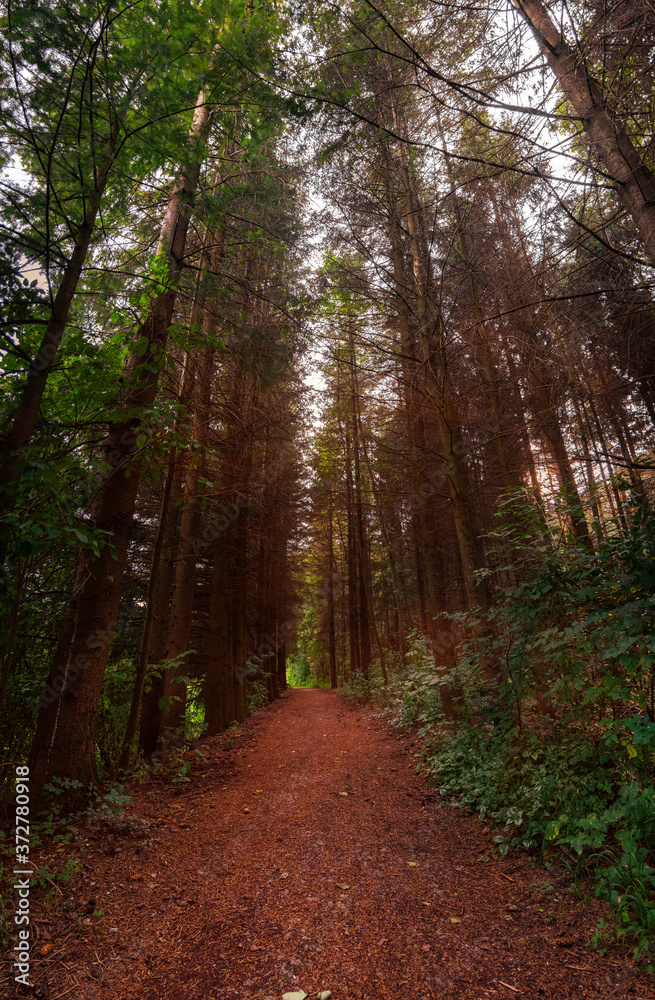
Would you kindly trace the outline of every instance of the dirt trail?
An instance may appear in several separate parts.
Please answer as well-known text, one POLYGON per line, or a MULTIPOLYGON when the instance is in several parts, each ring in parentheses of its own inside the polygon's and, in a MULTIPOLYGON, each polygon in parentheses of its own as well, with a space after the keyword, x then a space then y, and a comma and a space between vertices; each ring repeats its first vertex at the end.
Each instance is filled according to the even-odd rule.
POLYGON ((72 888, 75 914, 101 908, 103 916, 64 932, 52 927, 53 951, 33 964, 33 978, 42 996, 115 1000, 277 998, 286 990, 331 990, 333 1000, 372 1000, 376 998, 540 998, 655 997, 655 988, 616 952, 603 959, 585 949, 594 921, 565 891, 568 886, 525 858, 483 860, 492 839, 478 820, 441 807, 426 781, 414 772, 414 739, 398 735, 372 713, 350 706, 335 692, 297 689, 245 725, 242 735, 201 741, 208 758, 178 796, 146 784, 135 797, 134 812, 156 824, 144 840, 124 832, 107 845, 106 836, 86 848, 84 873, 72 888))

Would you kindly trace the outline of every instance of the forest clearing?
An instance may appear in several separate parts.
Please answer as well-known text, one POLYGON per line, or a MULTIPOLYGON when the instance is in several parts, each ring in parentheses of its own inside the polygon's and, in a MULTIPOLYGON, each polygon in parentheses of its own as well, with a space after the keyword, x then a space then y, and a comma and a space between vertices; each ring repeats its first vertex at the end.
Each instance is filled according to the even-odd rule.
POLYGON ((0 945, 16 995, 167 996, 315 994, 479 998, 486 995, 651 996, 655 932, 655 11, 652 0, 348 0, 15 0, 6 0, 0 42, 0 945), (188 872, 194 894, 164 889, 165 868, 188 872), (204 868, 214 831, 233 867, 204 868), (253 791, 239 745, 248 742, 262 778, 253 791), (418 755, 395 767, 394 740, 418 755), (276 861, 290 883, 278 892, 276 861))

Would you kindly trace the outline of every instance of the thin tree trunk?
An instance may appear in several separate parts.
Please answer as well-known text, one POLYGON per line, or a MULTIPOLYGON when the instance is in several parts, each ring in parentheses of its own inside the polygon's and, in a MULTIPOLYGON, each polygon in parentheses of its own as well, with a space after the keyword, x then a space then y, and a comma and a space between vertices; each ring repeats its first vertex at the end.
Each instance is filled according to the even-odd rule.
POLYGON ((358 416, 358 401, 357 366, 352 323, 349 323, 348 339, 350 378, 350 426, 352 446, 353 466, 352 485, 355 549, 357 564, 357 600, 359 616, 360 662, 361 671, 364 678, 368 679, 372 657, 371 628, 371 609, 367 586, 368 564, 368 552, 361 489, 360 450, 360 430, 358 416))
MULTIPOLYGON (((583 511, 577 484, 562 431, 559 416, 553 399, 551 374, 535 329, 530 308, 526 306, 524 312, 525 332, 527 344, 515 339, 528 373, 529 383, 538 405, 537 418, 542 438, 554 461, 559 487, 567 505, 569 518, 574 535, 582 545, 589 549, 593 548, 592 540, 583 511)), ((496 221, 508 260, 512 259, 513 253, 503 214, 498 205, 494 192, 490 189, 490 197, 496 221)), ((515 222, 525 264, 528 271, 534 277, 528 252, 524 242, 520 220, 514 215, 515 222)), ((521 305, 523 296, 517 296, 521 305)))
MULTIPOLYGON (((392 163, 386 144, 383 149, 385 160, 385 180, 390 219, 389 238, 392 250, 394 279, 400 329, 403 388, 415 492, 419 505, 413 519, 416 536, 416 569, 420 616, 423 628, 430 640, 437 673, 443 675, 455 666, 456 658, 450 623, 434 616, 446 610, 442 595, 443 565, 434 527, 429 522, 426 500, 422 493, 419 476, 420 450, 425 449, 425 434, 423 421, 418 412, 416 384, 418 364, 415 335, 411 325, 401 227, 399 222, 392 178, 392 163)), ((463 706, 461 691, 442 681, 440 685, 441 702, 447 719, 454 719, 463 706)))
MULTIPOLYGON (((94 189, 86 199, 83 220, 75 236, 73 251, 65 269, 52 304, 52 310, 38 351, 30 363, 26 379, 10 429, 0 439, 0 514, 11 513, 14 505, 12 486, 21 479, 21 452, 32 438, 48 377, 56 357, 90 246, 101 201, 113 161, 120 132, 120 124, 117 119, 112 125, 103 156, 96 171, 94 189)), ((9 525, 4 521, 0 526, 0 568, 4 565, 10 534, 9 525)))
POLYGON ((383 540, 389 564, 391 574, 393 595, 397 618, 399 634, 399 650, 401 657, 401 662, 405 665, 406 647, 404 616, 403 612, 395 559, 390 541, 377 483, 371 464, 366 443, 364 443, 363 452, 374 499, 376 506, 383 540))
POLYGON ((341 365, 339 361, 337 377, 337 422, 343 451, 346 476, 346 496, 347 534, 345 548, 346 552, 348 587, 348 627, 349 651, 349 679, 351 684, 355 676, 361 674, 361 662, 358 605, 358 566, 356 536, 356 516, 352 470, 350 434, 348 426, 344 426, 341 415, 342 397, 340 380, 341 372, 341 365))
POLYGON ((161 603, 168 609, 171 578, 164 570, 165 552, 171 545, 176 504, 181 492, 181 471, 175 447, 171 447, 169 454, 168 468, 163 493, 156 537, 153 549, 146 602, 146 611, 136 668, 136 674, 124 739, 118 766, 119 773, 127 771, 130 761, 132 746, 137 730, 148 666, 150 662, 151 643, 156 620, 161 614, 161 603))
POLYGON ((330 495, 328 534, 328 566, 327 579, 328 639, 331 688, 335 689, 337 685, 337 667, 334 610, 334 562, 332 526, 332 504, 330 495))
POLYGON ((461 250, 471 294, 477 342, 477 351, 474 350, 474 357, 478 352, 482 363, 482 373, 485 390, 491 412, 495 446, 503 483, 507 490, 517 487, 517 483, 510 473, 505 444, 506 433, 503 428, 502 411, 498 389, 498 377, 490 358, 485 325, 478 290, 475 272, 470 257, 463 213, 453 174, 450 154, 447 149, 445 136, 442 128, 440 115, 437 108, 437 121, 444 152, 444 156, 460 239, 461 250))

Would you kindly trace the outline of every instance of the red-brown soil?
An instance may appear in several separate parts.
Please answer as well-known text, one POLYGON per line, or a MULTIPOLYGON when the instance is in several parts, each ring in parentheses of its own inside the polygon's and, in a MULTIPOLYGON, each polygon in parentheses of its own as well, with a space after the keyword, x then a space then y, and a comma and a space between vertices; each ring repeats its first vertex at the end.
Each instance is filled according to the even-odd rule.
POLYGON ((534 998, 655 998, 654 981, 642 975, 615 949, 602 958, 586 947, 597 917, 567 892, 570 879, 545 870, 525 857, 500 858, 492 849, 492 836, 478 819, 444 807, 426 779, 416 774, 416 738, 395 732, 373 712, 349 705, 335 692, 297 689, 240 728, 240 733, 198 742, 206 758, 195 766, 189 783, 172 787, 156 780, 136 786, 130 812, 140 820, 106 827, 78 848, 84 869, 41 912, 40 939, 33 944, 32 996, 94 1000, 277 999, 283 992, 332 990, 332 1000, 534 998))

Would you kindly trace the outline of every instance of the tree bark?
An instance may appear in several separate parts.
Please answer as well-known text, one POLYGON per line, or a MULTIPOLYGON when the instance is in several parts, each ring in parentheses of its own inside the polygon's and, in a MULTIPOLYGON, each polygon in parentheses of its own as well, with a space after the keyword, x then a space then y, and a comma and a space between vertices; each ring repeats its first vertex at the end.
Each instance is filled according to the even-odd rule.
MULTIPOLYGON (((387 145, 383 147, 385 182, 390 221, 389 231, 400 332, 401 360, 403 375, 403 389, 414 491, 417 507, 412 518, 416 536, 416 564, 420 619, 430 642, 438 675, 444 675, 457 664, 450 623, 438 615, 446 610, 443 594, 443 560, 436 533, 436 525, 431 523, 420 475, 420 456, 425 447, 425 431, 423 419, 420 415, 417 389, 418 367, 416 334, 412 326, 408 297, 408 282, 402 231, 393 181, 394 167, 387 145)), ((447 719, 454 719, 463 709, 462 691, 443 681, 439 684, 442 706, 447 719)), ((417 281, 413 269, 412 280, 417 281)))
POLYGON ((642 161, 638 151, 615 113, 609 109, 600 86, 588 71, 582 53, 576 53, 554 22, 541 0, 512 0, 534 35, 561 87, 563 93, 575 112, 582 120, 582 125, 593 148, 597 151, 616 187, 617 194, 634 221, 652 263, 655 264, 655 177, 642 161))
POLYGON ((333 531, 332 503, 330 494, 329 509, 328 532, 327 603, 329 660, 330 674, 330 684, 332 689, 336 689, 338 685, 334 605, 334 572, 333 531))
MULTIPOLYGON (((52 663, 47 689, 56 693, 39 714, 30 760, 32 791, 36 807, 43 805, 43 787, 54 774, 78 783, 83 792, 94 779, 95 722, 102 684, 120 604, 124 568, 143 459, 138 436, 143 426, 140 414, 153 404, 158 388, 160 366, 175 305, 194 193, 200 172, 200 162, 197 158, 190 167, 182 171, 173 187, 161 229, 158 252, 166 261, 167 287, 152 299, 149 310, 136 335, 137 345, 128 363, 124 404, 125 417, 113 424, 105 442, 106 475, 90 511, 97 528, 105 531, 112 544, 106 544, 96 560, 87 552, 82 556, 78 573, 79 588, 68 612, 75 616, 72 642, 52 663)), ((196 109, 190 139, 194 146, 205 146, 211 114, 201 93, 196 109)), ((81 798, 79 792, 69 798, 81 798)))
MULTIPOLYGON (((94 188, 86 200, 82 222, 75 235, 73 251, 61 279, 39 349, 30 364, 17 409, 9 429, 0 439, 0 515, 13 511, 14 502, 12 486, 21 479, 21 453, 32 438, 48 377, 56 357, 90 246, 99 209, 120 134, 120 123, 116 120, 112 125, 105 149, 96 172, 94 188)), ((4 566, 10 535, 9 525, 4 521, 0 526, 0 568, 4 566)))
POLYGON ((126 772, 130 762, 132 747, 137 730, 141 709, 155 626, 162 624, 161 619, 168 610, 172 572, 171 548, 175 525, 176 506, 181 492, 181 470, 178 456, 175 447, 170 449, 168 467, 161 504, 158 527, 153 548, 146 603, 146 611, 136 668, 136 674, 124 739, 118 766, 120 772, 126 772))
MULTIPOLYGON (((188 458, 185 480, 185 502, 180 519, 180 526, 170 610, 164 646, 164 659, 174 659, 187 652, 190 648, 197 559, 204 540, 199 538, 201 519, 199 488, 201 460, 198 455, 191 454, 188 458)), ((164 729, 173 734, 183 725, 186 708, 186 683, 176 684, 170 671, 166 671, 158 698, 165 697, 171 702, 168 709, 159 710, 148 737, 142 736, 142 750, 153 753, 164 729)), ((210 390, 213 350, 208 344, 202 348, 193 395, 193 439, 202 445, 206 444, 209 413, 210 390)), ((183 664, 179 669, 183 674, 186 669, 183 664)), ((205 316, 205 333, 208 320, 205 316)))
POLYGON ((215 542, 210 589, 208 654, 205 675, 204 693, 205 699, 205 720, 208 735, 215 735, 223 731, 231 721, 229 709, 229 688, 232 682, 232 669, 235 662, 234 653, 233 610, 235 575, 234 567, 235 551, 228 534, 233 535, 234 525, 230 525, 225 532, 219 535, 215 542))

